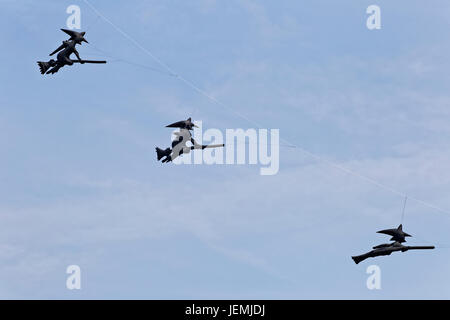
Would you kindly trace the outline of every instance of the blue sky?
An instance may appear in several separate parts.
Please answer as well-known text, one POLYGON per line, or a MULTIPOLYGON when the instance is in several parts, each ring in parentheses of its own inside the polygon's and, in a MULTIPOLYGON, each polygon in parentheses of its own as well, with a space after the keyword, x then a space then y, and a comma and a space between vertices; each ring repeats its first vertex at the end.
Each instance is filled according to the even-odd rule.
MULTIPOLYGON (((433 243, 442 248, 428 252, 410 252, 354 264, 350 257, 388 239, 374 232, 400 224, 403 198, 315 160, 297 149, 280 148, 281 168, 276 176, 260 176, 258 166, 185 166, 163 165, 155 160, 154 147, 167 145, 170 132, 164 125, 189 117, 203 121, 203 128, 252 128, 252 124, 219 106, 173 77, 118 60, 120 59, 160 69, 159 65, 96 15, 81 1, 56 1, 0 0, 0 26, 3 31, 0 80, 0 165, 0 298, 50 299, 107 298, 200 298, 333 299, 450 298, 450 257, 448 232, 450 216, 410 200, 407 204, 404 225, 406 231, 416 236, 407 242, 415 245, 433 243), (81 57, 98 59, 107 54, 108 64, 66 67, 54 76, 41 76, 35 61, 45 59, 66 37, 58 28, 65 27, 67 6, 78 3, 82 11, 82 27, 90 44, 79 47, 81 57), (67 265, 78 264, 82 271, 82 289, 70 291, 65 288, 67 265), (368 291, 366 269, 371 263, 381 266, 382 290, 368 291)), ((432 6, 420 1, 229 1, 209 0, 181 1, 122 1, 90 0, 97 9, 173 69, 234 110, 265 127, 280 129, 281 137, 333 161, 419 199, 450 211, 449 95, 447 86, 450 77, 448 19, 449 1, 434 0, 432 6), (370 31, 365 27, 366 8, 373 3, 381 6, 382 30, 370 31)))

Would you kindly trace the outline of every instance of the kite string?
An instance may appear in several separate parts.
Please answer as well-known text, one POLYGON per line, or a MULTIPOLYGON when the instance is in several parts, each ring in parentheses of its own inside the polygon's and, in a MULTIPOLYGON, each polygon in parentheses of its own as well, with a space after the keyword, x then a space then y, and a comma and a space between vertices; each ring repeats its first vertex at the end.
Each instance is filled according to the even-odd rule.
POLYGON ((159 64, 162 66, 171 73, 175 75, 176 73, 167 65, 142 46, 135 40, 120 28, 117 26, 100 12, 87 0, 83 1, 99 16, 109 24, 115 29, 123 36, 133 43, 133 44, 147 54, 159 64))
POLYGON ((122 62, 135 66, 148 69, 155 72, 170 76, 174 76, 174 75, 163 70, 149 66, 142 64, 137 63, 129 60, 112 55, 104 50, 101 49, 94 45, 90 44, 90 47, 104 56, 113 58, 117 62, 122 62))
POLYGON ((85 32, 86 32, 98 22, 101 18, 100 14, 99 16, 98 14, 94 22, 90 23, 86 29, 85 28, 85 32))
POLYGON ((407 199, 409 197, 405 196, 403 207, 401 219, 401 224, 403 224, 405 212, 406 205, 407 199))
MULTIPOLYGON (((239 112, 231 108, 206 92, 189 80, 180 75, 164 62, 157 57, 128 34, 101 13, 87 0, 83 0, 96 14, 103 18, 103 20, 109 24, 123 36, 131 42, 138 48, 152 58, 156 62, 169 72, 172 75, 202 95, 209 99, 217 105, 223 107, 241 118, 254 125, 258 128, 263 127, 239 112)), ((297 145, 290 142, 287 139, 281 138, 280 139, 292 147, 298 149, 304 153, 330 166, 366 181, 367 182, 393 193, 403 197, 407 196, 406 194, 393 188, 379 182, 371 178, 354 171, 311 152, 297 145)), ((450 216, 450 211, 448 211, 439 207, 424 201, 410 196, 410 199, 425 206, 450 216)))

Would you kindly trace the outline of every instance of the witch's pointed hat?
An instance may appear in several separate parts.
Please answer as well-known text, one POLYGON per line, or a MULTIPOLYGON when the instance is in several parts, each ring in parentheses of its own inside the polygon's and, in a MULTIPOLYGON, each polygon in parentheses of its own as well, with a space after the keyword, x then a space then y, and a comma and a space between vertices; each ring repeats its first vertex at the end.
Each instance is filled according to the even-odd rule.
POLYGON ((166 126, 167 127, 172 128, 176 128, 192 130, 194 126, 198 128, 192 121, 190 117, 187 120, 179 121, 166 126))
POLYGON ((412 236, 402 231, 402 224, 400 224, 398 228, 394 229, 384 229, 386 230, 377 231, 377 233, 387 234, 388 235, 392 236, 391 240, 394 241, 402 242, 406 242, 405 237, 410 237, 412 236))
POLYGON ((72 40, 79 44, 81 44, 81 42, 85 42, 88 43, 88 42, 84 37, 84 36, 86 32, 78 32, 71 30, 65 29, 61 29, 61 30, 70 36, 70 40, 72 40))

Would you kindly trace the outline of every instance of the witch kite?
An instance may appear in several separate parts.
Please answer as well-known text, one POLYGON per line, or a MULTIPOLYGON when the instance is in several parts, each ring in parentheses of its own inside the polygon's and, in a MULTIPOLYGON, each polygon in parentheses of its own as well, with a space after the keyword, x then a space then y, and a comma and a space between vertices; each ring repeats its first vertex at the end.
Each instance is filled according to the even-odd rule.
POLYGON ((401 243, 406 242, 405 237, 412 237, 403 231, 402 224, 400 224, 398 228, 382 230, 376 233, 380 233, 392 236, 391 241, 393 241, 392 243, 382 244, 373 247, 371 251, 361 255, 357 256, 352 256, 353 261, 357 264, 367 259, 368 258, 389 255, 394 252, 405 252, 411 250, 418 250, 435 249, 435 246, 406 246, 401 243))
POLYGON ((85 32, 77 32, 72 30, 60 29, 71 37, 67 40, 62 42, 60 46, 49 55, 52 56, 58 52, 56 60, 52 59, 46 62, 38 61, 37 63, 39 66, 41 74, 53 74, 58 73, 59 69, 67 65, 70 66, 76 63, 82 64, 86 63, 105 64, 107 61, 91 60, 85 60, 81 59, 79 54, 76 48, 76 45, 80 45, 84 42, 88 43, 88 41, 84 38, 85 32), (74 53, 78 60, 73 60, 70 56, 74 53))
POLYGON ((191 150, 200 149, 211 148, 224 147, 224 144, 220 144, 204 145, 198 144, 192 137, 191 131, 194 127, 198 127, 192 122, 191 118, 187 118, 189 119, 176 122, 166 126, 166 127, 171 128, 179 128, 179 131, 174 132, 175 138, 171 143, 172 148, 161 149, 156 146, 157 159, 158 161, 162 160, 163 163, 171 162, 172 161, 179 156, 183 154, 188 154, 191 150))

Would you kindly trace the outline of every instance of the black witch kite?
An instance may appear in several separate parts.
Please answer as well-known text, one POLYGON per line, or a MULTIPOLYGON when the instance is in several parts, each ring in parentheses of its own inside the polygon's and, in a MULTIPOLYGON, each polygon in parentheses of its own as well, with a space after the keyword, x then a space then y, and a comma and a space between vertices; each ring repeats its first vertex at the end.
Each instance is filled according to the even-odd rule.
POLYGON ((58 53, 56 60, 52 59, 47 62, 37 61, 39 66, 41 74, 53 74, 59 71, 59 69, 67 65, 70 66, 77 62, 81 64, 88 63, 103 64, 107 61, 89 60, 82 60, 76 48, 76 44, 80 45, 84 42, 88 43, 88 41, 84 38, 85 32, 77 32, 72 30, 60 29, 71 37, 67 40, 62 42, 60 46, 49 55, 51 56, 58 53), (74 53, 78 60, 74 60, 69 57, 74 53))

